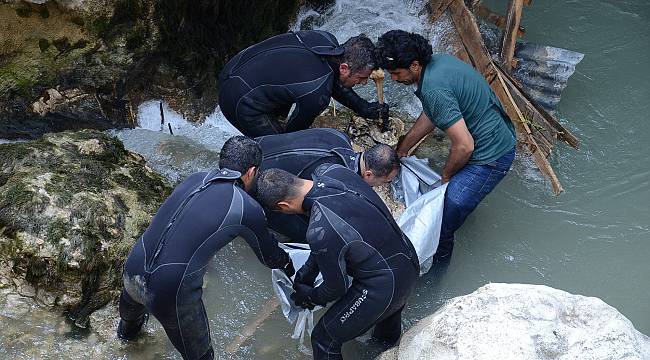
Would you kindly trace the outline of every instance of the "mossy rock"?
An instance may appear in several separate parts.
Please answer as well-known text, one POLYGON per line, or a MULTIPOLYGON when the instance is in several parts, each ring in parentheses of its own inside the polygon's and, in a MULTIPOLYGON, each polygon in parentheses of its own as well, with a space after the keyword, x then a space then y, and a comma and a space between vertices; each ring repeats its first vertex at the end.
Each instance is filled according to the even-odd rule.
POLYGON ((122 266, 134 242, 147 227, 151 218, 171 190, 166 180, 148 168, 142 157, 125 149, 122 143, 117 139, 98 131, 84 130, 76 132, 65 132, 45 135, 41 140, 0 145, 0 263, 11 263, 12 283, 25 282, 35 289, 35 300, 44 304, 62 308, 81 326, 85 325, 90 314, 116 297, 121 287, 122 266))

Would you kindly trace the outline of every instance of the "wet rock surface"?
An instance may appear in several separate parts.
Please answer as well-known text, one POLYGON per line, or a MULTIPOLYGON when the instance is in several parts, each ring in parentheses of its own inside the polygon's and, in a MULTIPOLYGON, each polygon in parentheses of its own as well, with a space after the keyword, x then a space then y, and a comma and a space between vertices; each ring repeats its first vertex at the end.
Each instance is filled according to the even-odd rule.
POLYGON ((9 289, 10 293, 32 299, 35 303, 64 311, 79 326, 86 326, 90 314, 116 298, 121 286, 121 268, 126 257, 137 237, 146 229, 152 216, 171 190, 166 180, 149 169, 140 155, 127 151, 119 140, 97 131, 85 130, 77 132, 66 132, 45 135, 42 140, 0 145, 0 288, 9 289))
MULTIPOLYGON (((213 112, 218 102, 218 71, 230 57, 247 46, 276 34, 286 32, 304 1, 257 0, 246 2, 230 0, 187 2, 182 0, 161 1, 149 0, 39 0, 23 1, 14 0, 0 2, 0 139, 33 139, 47 132, 87 128, 101 129, 131 127, 136 120, 135 109, 146 99, 163 99, 189 119, 198 120, 213 112)), ((323 1, 312 0, 305 3, 317 4, 323 1)))
POLYGON ((421 320, 403 335, 399 347, 378 356, 378 360, 411 359, 569 359, 650 359, 650 338, 637 331, 631 322, 615 309, 597 298, 571 294, 545 286, 520 284, 495 284, 487 284, 469 295, 453 298, 433 314, 421 320))

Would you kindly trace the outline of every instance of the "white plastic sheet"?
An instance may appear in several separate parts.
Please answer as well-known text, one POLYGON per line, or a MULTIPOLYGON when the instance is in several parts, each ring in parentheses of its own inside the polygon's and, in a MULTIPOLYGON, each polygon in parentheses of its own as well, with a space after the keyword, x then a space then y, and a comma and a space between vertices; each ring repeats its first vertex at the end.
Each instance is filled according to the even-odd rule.
POLYGON ((444 197, 447 184, 442 185, 440 176, 428 166, 428 160, 411 156, 401 159, 402 166, 399 177, 394 180, 393 187, 395 197, 405 202, 407 208, 397 221, 398 225, 411 241, 416 251, 420 265, 420 275, 427 273, 432 266, 433 258, 438 246, 444 203, 444 197))

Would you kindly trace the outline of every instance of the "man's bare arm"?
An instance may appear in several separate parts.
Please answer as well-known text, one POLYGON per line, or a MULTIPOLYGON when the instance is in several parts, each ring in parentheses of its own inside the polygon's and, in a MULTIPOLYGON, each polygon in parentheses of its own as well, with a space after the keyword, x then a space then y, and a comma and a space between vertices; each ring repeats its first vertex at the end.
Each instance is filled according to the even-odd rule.
POLYGON ((421 139, 435 129, 435 127, 433 124, 423 111, 417 119, 415 123, 398 145, 396 151, 400 157, 407 156, 412 147, 416 145, 421 139))
POLYGON ((451 177, 467 163, 474 149, 474 141, 469 131, 463 118, 462 118, 446 130, 446 133, 449 137, 451 141, 451 149, 442 173, 442 179, 443 183, 448 182, 451 177))

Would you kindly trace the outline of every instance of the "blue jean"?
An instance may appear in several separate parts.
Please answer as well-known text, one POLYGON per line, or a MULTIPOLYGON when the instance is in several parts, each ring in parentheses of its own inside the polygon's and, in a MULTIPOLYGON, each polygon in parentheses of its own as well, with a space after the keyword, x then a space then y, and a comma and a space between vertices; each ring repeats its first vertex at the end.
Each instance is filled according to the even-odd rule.
POLYGON ((455 231, 462 225, 469 214, 473 211, 486 195, 490 193, 508 172, 515 157, 515 148, 494 161, 487 164, 479 165, 468 164, 450 178, 445 195, 443 217, 438 248, 435 255, 437 260, 442 260, 450 257, 453 249, 455 231))

